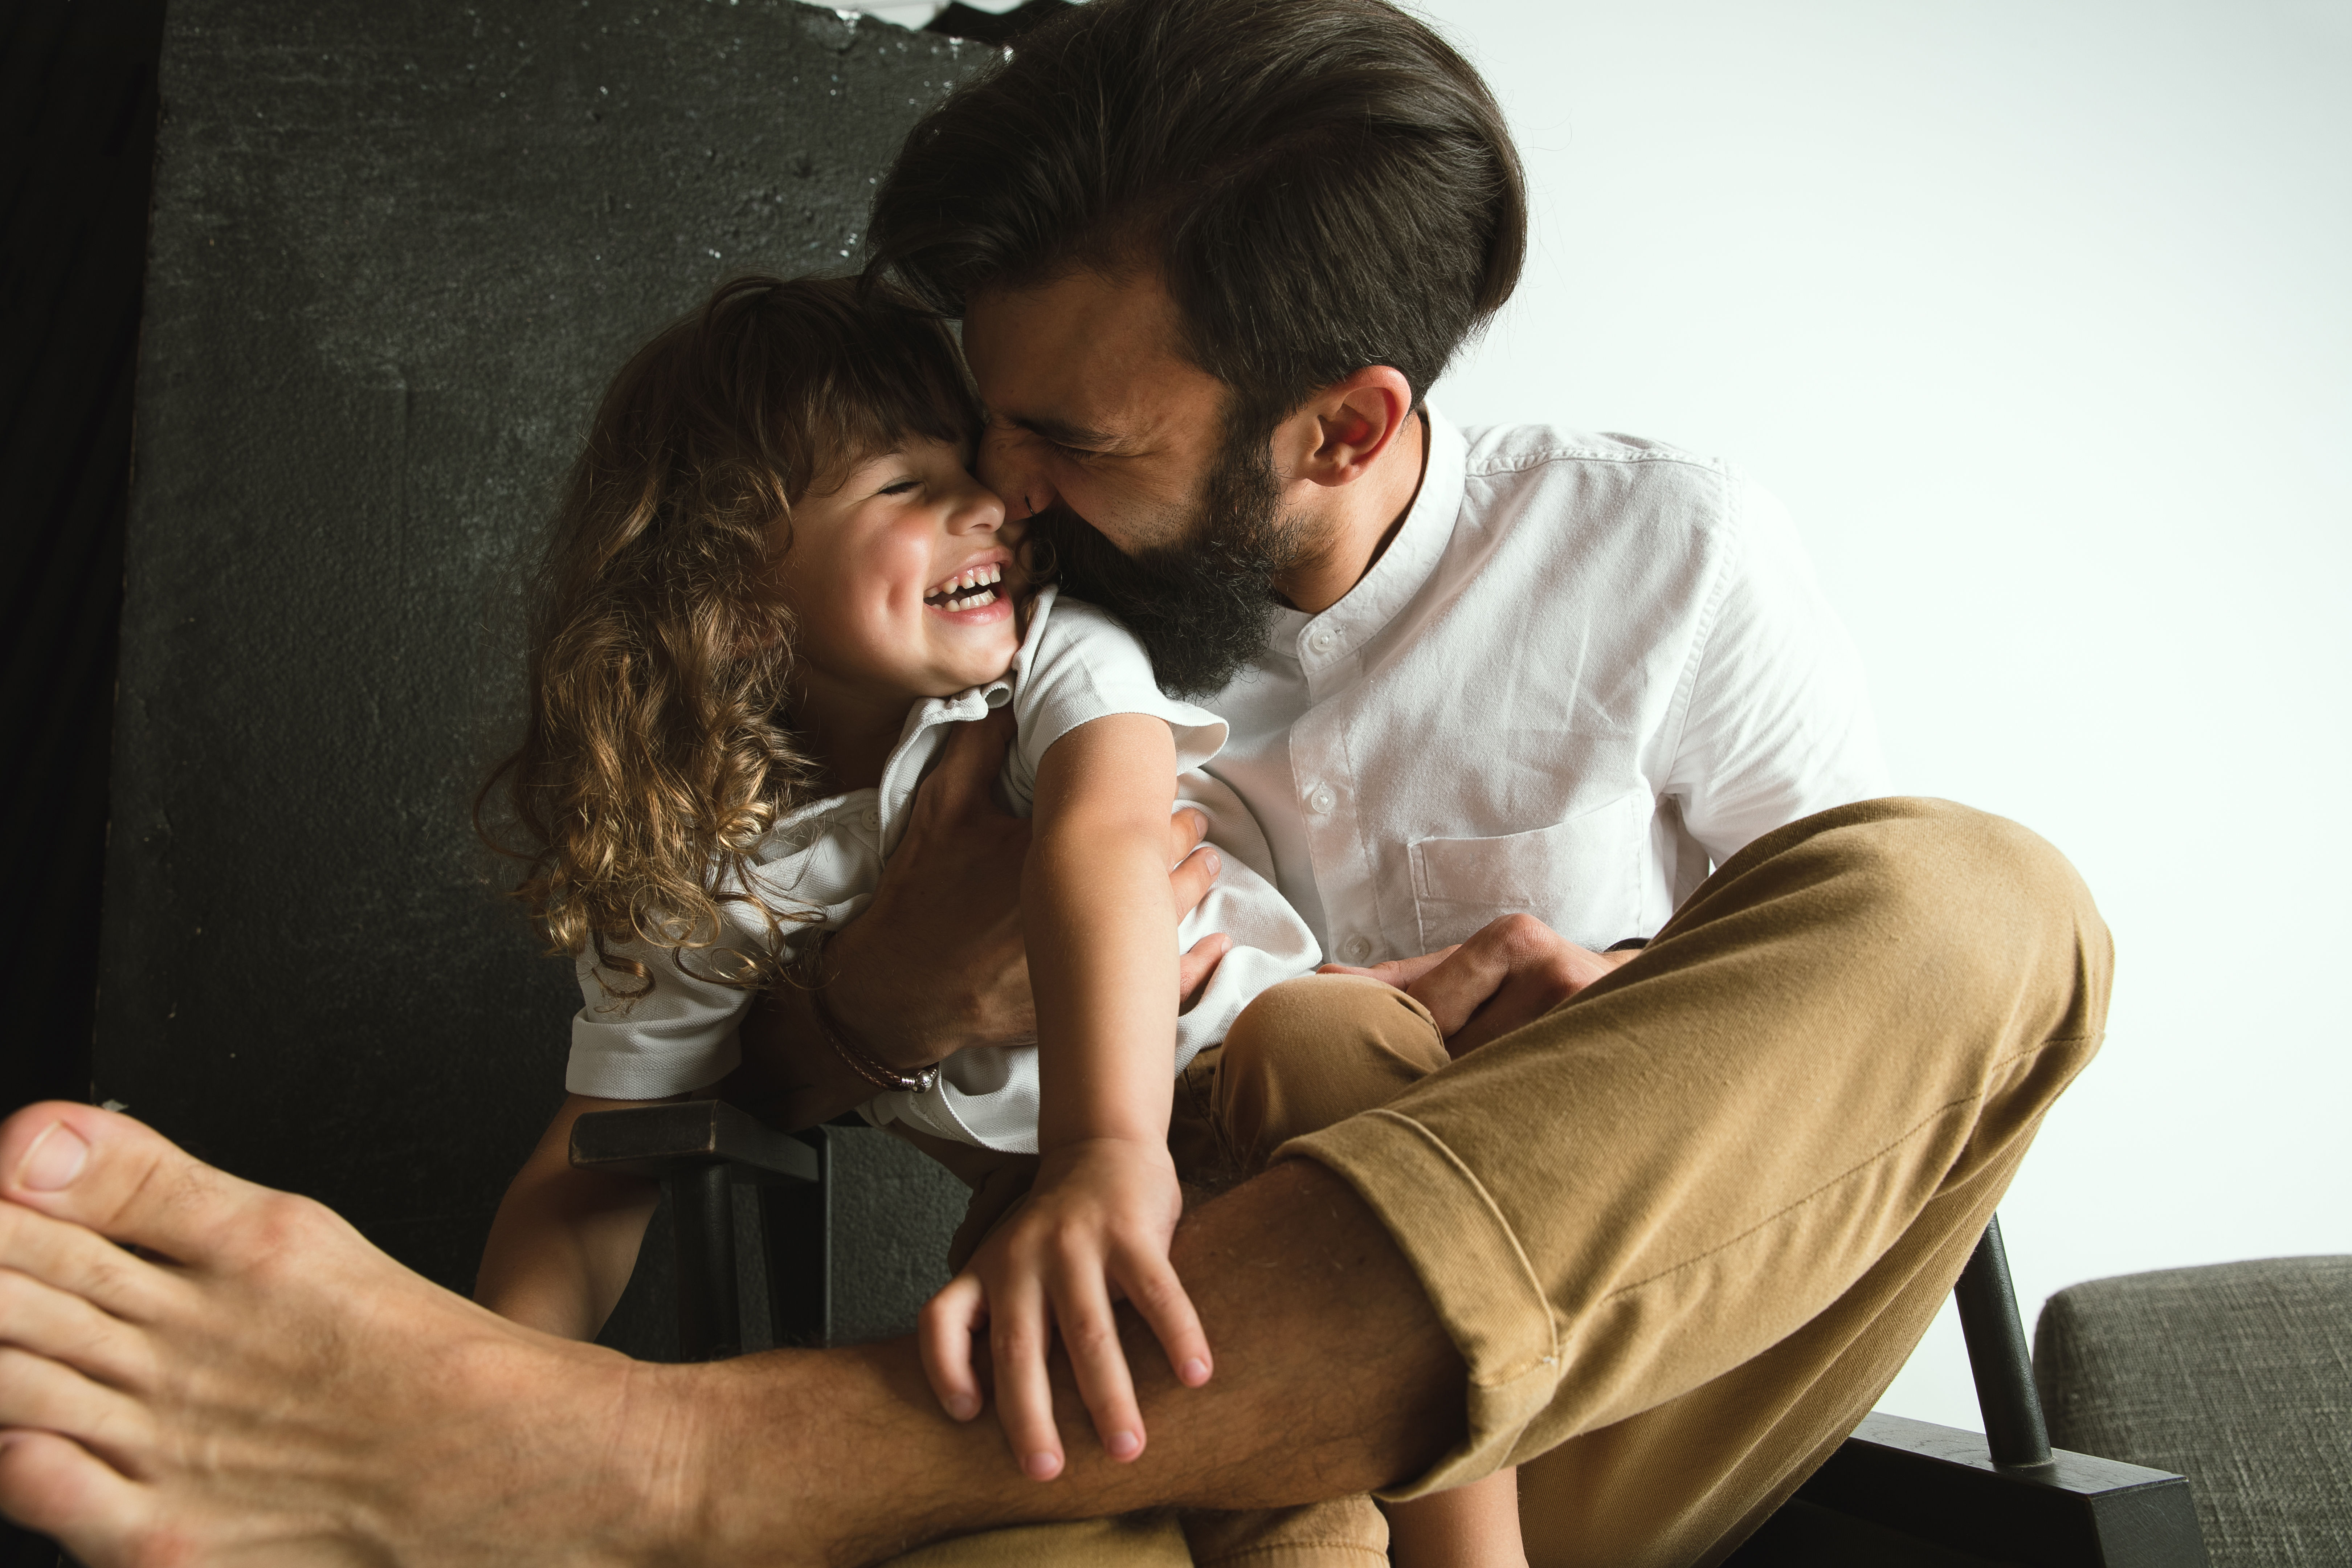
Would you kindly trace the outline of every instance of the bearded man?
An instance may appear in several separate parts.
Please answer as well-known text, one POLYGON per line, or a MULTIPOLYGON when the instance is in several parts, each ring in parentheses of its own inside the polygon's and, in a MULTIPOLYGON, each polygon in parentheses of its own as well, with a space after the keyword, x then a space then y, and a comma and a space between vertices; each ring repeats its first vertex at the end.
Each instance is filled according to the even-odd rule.
MULTIPOLYGON (((1255 1542, 1108 1519, 1166 1507, 1262 1516, 1369 1490, 1408 1499, 1518 1468, 1528 1558, 1539 1564, 1711 1563, 1769 1515, 1868 1410, 1932 1320, 2048 1108, 2097 1047, 2110 964, 2105 928, 2072 869, 2022 829, 1944 803, 1872 799, 1884 786, 1859 673, 1778 506, 1724 466, 1627 437, 1452 427, 1426 401, 1451 355, 1510 295, 1524 247, 1523 182, 1499 114, 1474 70, 1423 25, 1376 0, 1097 0, 1042 32, 919 124, 877 200, 874 265, 955 317, 989 417, 979 470, 1054 547, 1066 581, 1129 621, 1170 688, 1201 694, 1234 728, 1217 769, 1265 826, 1280 887, 1349 973, 1298 982, 1285 1028, 1298 1039, 1361 1026, 1362 997, 1407 998, 1443 1037, 1444 1058, 1401 1070, 1393 1099, 1275 1150, 1265 1170, 1188 1215, 1172 1255, 1219 1359, 1206 1387, 1182 1388, 1134 1317, 1064 1323, 1052 1379, 995 1391, 1009 1429, 1080 1431, 1103 1358, 1124 1356, 1152 1440, 1123 1459, 1082 1438, 1033 1480, 992 1423, 950 1421, 929 1397, 913 1342, 653 1368, 511 1326, 398 1269, 320 1207, 211 1172, 130 1121, 86 1107, 35 1106, 0 1129, 0 1507, 90 1562, 870 1562, 921 1547, 925 1563, 1248 1558, 1255 1542)), ((988 804, 989 738, 975 727, 931 779, 873 905, 835 942, 831 1008, 898 1067, 1027 1031, 1016 898, 1024 829, 988 804)), ((807 1002, 779 994, 746 1033, 778 1121, 818 1121, 872 1092, 851 1073, 806 1071, 807 1002)), ((1204 884, 1177 843, 1179 900, 1204 884)), ((1035 1322, 990 1325, 1002 1353, 1035 1322)))

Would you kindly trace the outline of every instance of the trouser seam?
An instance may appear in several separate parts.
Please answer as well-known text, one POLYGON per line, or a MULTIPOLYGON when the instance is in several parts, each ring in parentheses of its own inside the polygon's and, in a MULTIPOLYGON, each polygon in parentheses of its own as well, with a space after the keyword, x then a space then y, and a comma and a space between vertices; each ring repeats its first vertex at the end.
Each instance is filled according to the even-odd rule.
POLYGON ((1244 1548, 1205 1558, 1195 1557, 1195 1564, 1202 1568, 1212 1565, 1276 1558, 1295 1554, 1304 1550, 1322 1552, 1346 1552, 1385 1564, 1389 1560, 1388 1553, 1367 1546, 1359 1540, 1333 1539, 1329 1540, 1291 1540, 1274 1545, 1244 1548))
MULTIPOLYGON (((1892 1141, 1783 1207, 1721 1243, 1643 1279, 1622 1285, 1601 1299, 1603 1303, 1646 1288, 1672 1275, 1691 1268, 1751 1237, 1819 1199, 1862 1171, 1879 1163, 1921 1131, 1956 1109, 1985 1098, 1981 1089, 1940 1105, 1892 1141)), ((2032 1047, 1991 1062, 1988 1077, 2017 1062, 2040 1055, 2054 1047, 2089 1042, 2094 1037, 2086 1035, 2048 1037, 2032 1047)))

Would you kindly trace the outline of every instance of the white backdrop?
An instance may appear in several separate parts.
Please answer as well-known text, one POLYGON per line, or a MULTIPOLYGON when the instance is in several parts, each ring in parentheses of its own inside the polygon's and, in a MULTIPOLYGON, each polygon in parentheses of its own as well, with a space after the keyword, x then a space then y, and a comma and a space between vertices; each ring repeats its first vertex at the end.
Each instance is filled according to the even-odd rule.
MULTIPOLYGON (((2088 1277, 2242 1258, 2352 1250, 2345 976, 2352 931, 2342 876, 2352 642, 2352 5, 2260 0, 1957 0, 1939 5, 1811 0, 1423 0, 1421 8, 1476 60, 1510 114, 1532 182, 1537 236, 1519 297, 1434 395, 1457 422, 1536 421, 1639 434, 1740 462, 1788 500, 1867 663, 1897 788, 1953 797, 2018 818, 2056 842, 2083 870, 2116 933, 2120 969, 2105 1051, 2054 1113, 2001 1210, 2028 1327, 2048 1292, 2088 1277)), ((1922 1419, 1979 1426, 1950 1310, 1881 1404, 1922 1419)))

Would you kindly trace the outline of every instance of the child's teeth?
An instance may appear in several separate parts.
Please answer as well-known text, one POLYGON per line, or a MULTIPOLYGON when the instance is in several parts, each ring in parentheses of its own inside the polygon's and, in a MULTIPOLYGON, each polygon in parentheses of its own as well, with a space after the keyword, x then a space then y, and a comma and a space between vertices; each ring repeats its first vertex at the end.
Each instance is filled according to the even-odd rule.
MULTIPOLYGON (((983 588, 1003 582, 1003 572, 1000 564, 967 570, 946 580, 940 585, 927 593, 926 597, 960 595, 976 588, 983 588)), ((991 594, 966 605, 960 597, 949 597, 946 606, 954 611, 994 602, 994 595, 991 594)))

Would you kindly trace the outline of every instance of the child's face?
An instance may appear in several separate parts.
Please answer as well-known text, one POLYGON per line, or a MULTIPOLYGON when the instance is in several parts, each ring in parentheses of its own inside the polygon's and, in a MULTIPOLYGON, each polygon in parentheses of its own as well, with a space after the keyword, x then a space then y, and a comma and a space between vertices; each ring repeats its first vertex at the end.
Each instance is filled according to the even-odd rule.
POLYGON ((952 694, 1003 675, 1017 652, 1018 639, 1010 595, 1014 551, 1002 534, 1006 515, 1002 500, 966 470, 967 451, 947 443, 914 437, 898 451, 860 463, 835 491, 804 496, 789 522, 790 546, 777 571, 780 592, 798 618, 798 658, 812 696, 824 687, 841 699, 886 703, 952 694))

